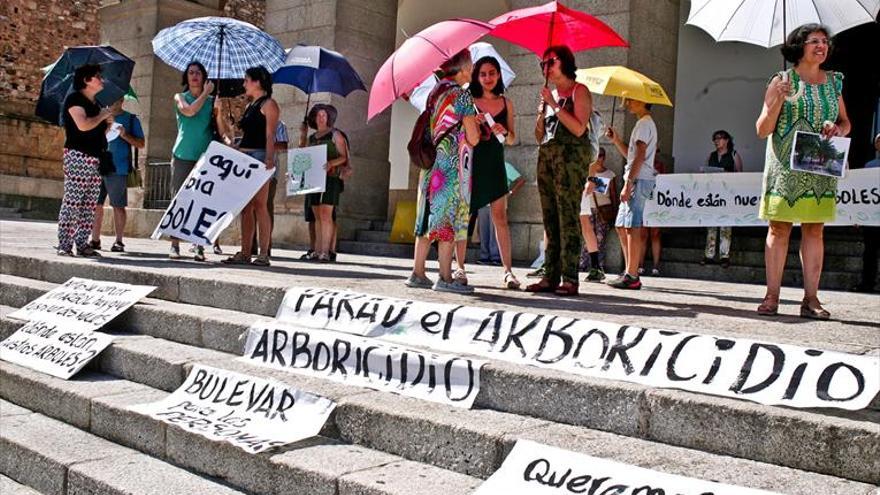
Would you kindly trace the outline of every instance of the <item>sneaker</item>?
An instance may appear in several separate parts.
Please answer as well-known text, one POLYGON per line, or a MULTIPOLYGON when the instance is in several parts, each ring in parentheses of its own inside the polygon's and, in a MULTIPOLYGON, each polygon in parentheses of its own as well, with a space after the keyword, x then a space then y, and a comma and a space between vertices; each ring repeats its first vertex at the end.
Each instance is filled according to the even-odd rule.
POLYGON ((720 259, 720 263, 723 269, 724 267, 725 269, 730 267, 731 261, 729 257, 725 257, 720 259))
POLYGON ((640 276, 645 274, 645 270, 644 267, 639 267, 637 271, 637 274, 640 276))
POLYGON ((203 246, 196 246, 195 249, 194 257, 194 261, 204 262, 206 259, 205 255, 204 248, 203 246))
POLYGON ((476 261, 477 266, 478 265, 490 265, 491 263, 491 261, 487 259, 480 259, 476 261))
POLYGON ((502 266, 503 264, 501 260, 493 260, 490 262, 492 266, 502 266))
POLYGON ((626 273, 624 276, 613 281, 608 283, 609 286, 620 289, 637 290, 641 289, 642 285, 638 277, 633 277, 626 273))
POLYGON ((218 255, 222 255, 223 253, 221 246, 219 244, 215 244, 213 247, 213 250, 214 254, 218 255))
POLYGON ((714 258, 705 257, 700 261, 700 265, 702 265, 702 266, 714 264, 715 262, 714 258))
POLYGON ((69 250, 59 249, 57 251, 57 255, 59 256, 63 256, 74 257, 73 249, 69 250))
POLYGON ((594 268, 590 269, 587 275, 584 280, 590 282, 600 282, 604 280, 606 276, 603 270, 594 268))
POLYGON ((545 273, 543 267, 539 267, 539 268, 533 271, 526 274, 527 279, 528 278, 543 278, 545 273))
POLYGON ((181 257, 179 245, 173 245, 170 247, 169 254, 169 258, 172 259, 176 260, 177 259, 181 259, 181 257))
POLYGON ((434 286, 434 282, 426 277, 420 277, 412 273, 404 283, 407 287, 411 288, 424 289, 430 289, 434 286))
POLYGON ((457 269, 453 274, 453 280, 461 284, 461 285, 468 286, 468 281, 467 276, 465 270, 461 269, 457 269))
POLYGON ((118 241, 117 241, 112 245, 111 250, 111 252, 124 252, 125 250, 125 246, 122 242, 118 241))
POLYGON ((654 277, 660 276, 660 272, 659 268, 653 268, 651 272, 651 276, 656 276, 654 277))
POLYGON ((307 252, 300 256, 299 260, 311 260, 315 258, 316 254, 314 250, 310 249, 307 252))
POLYGON ((474 288, 470 286, 461 284, 458 280, 454 280, 451 282, 447 282, 439 278, 432 287, 434 291, 462 294, 471 294, 474 292, 474 288))

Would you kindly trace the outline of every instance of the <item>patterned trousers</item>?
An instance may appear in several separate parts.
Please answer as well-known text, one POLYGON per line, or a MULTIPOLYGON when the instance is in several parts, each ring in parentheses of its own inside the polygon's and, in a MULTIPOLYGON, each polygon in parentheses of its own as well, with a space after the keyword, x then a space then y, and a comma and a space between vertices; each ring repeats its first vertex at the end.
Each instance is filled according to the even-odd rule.
POLYGON ((730 246, 732 238, 732 227, 712 227, 707 230, 706 246, 705 251, 705 258, 713 259, 715 256, 717 233, 720 229, 719 258, 729 258, 730 246))
POLYGON ((588 174, 587 164, 590 163, 591 154, 589 146, 581 145, 548 143, 540 146, 537 173, 537 183, 541 204, 543 221, 548 241, 545 247, 544 275, 551 283, 566 282, 578 283, 578 267, 583 241, 579 218, 581 197, 588 174))
POLYGON ((74 150, 65 149, 63 154, 64 190, 62 202, 58 220, 58 250, 71 251, 74 245, 80 250, 87 247, 94 220, 94 211, 100 190, 100 185, 102 180, 98 170, 99 159, 74 150))
POLYGON ((607 234, 609 230, 609 224, 602 219, 599 215, 597 209, 593 208, 591 217, 594 231, 596 235, 598 246, 598 250, 599 267, 593 267, 586 246, 582 250, 579 262, 579 268, 583 271, 587 271, 592 268, 596 268, 604 270, 605 250, 607 234))

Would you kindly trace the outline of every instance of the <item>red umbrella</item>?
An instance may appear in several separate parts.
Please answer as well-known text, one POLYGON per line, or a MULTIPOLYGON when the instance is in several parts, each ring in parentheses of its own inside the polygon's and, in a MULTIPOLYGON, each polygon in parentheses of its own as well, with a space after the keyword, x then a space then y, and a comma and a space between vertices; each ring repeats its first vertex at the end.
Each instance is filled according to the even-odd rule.
POLYGON ((493 29, 493 25, 470 19, 455 19, 438 22, 409 38, 386 60, 375 76, 370 90, 368 108, 368 120, 376 115, 392 104, 394 100, 411 91, 444 62, 493 29))
POLYGON ((523 47, 541 56, 548 47, 558 45, 567 45, 573 52, 602 47, 629 47, 628 43, 607 25, 592 16, 577 10, 571 9, 556 1, 552 1, 542 6, 525 8, 512 11, 492 19, 490 23, 496 26, 489 34, 523 47))

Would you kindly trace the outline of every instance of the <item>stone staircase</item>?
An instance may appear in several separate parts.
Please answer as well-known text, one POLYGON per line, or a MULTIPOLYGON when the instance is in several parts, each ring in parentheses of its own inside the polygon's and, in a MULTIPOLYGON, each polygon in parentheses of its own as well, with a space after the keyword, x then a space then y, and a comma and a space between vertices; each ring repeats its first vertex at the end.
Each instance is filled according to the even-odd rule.
MULTIPOLYGON (((354 238, 349 240, 339 240, 337 244, 339 253, 355 254, 369 256, 392 257, 413 259, 414 247, 412 243, 393 243, 389 242, 392 227, 392 223, 387 221, 371 221, 366 228, 359 228, 355 230, 354 238)), ((474 247, 468 247, 466 262, 473 263, 479 258, 479 244, 474 247)), ((436 244, 433 244, 428 259, 436 259, 436 244)))
MULTIPOLYGON (((765 280, 764 247, 767 228, 734 228, 731 249, 731 266, 725 269, 718 265, 699 265, 704 255, 706 230, 699 228, 663 229, 661 267, 662 276, 731 282, 763 284, 765 280)), ((859 283, 861 277, 863 245, 861 234, 849 227, 830 227, 825 230, 825 261, 820 288, 831 290, 848 290, 859 283)), ((799 258, 800 230, 795 229, 792 234, 783 280, 785 286, 803 287, 803 280, 799 258)), ((646 266, 651 267, 650 252, 646 260, 646 266)))
POLYGON ((157 290, 104 328, 118 338, 75 379, 62 380, 2 361, 0 367, 0 490, 4 493, 143 493, 370 494, 467 494, 497 469, 517 439, 525 439, 665 472, 788 494, 875 494, 880 480, 880 410, 876 399, 872 407, 861 411, 794 409, 587 377, 491 360, 481 371, 481 390, 471 411, 259 367, 236 361, 244 346, 240 337, 254 320, 274 315, 287 285, 256 276, 232 279, 221 272, 200 276, 189 271, 172 273, 132 264, 5 253, 0 260, 0 337, 5 338, 21 325, 5 315, 73 276, 157 286, 157 290), (335 400, 338 406, 318 437, 253 456, 229 445, 212 441, 126 409, 130 405, 159 400, 178 387, 194 363, 270 378, 335 400))

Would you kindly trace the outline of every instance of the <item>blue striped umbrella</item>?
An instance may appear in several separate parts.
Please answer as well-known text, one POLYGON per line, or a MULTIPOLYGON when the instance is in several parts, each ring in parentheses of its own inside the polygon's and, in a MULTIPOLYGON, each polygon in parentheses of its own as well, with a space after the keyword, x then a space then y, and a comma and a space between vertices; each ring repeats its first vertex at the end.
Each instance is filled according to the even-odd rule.
POLYGON ((251 24, 226 17, 203 17, 183 21, 171 27, 162 30, 152 39, 153 52, 167 64, 176 69, 182 71, 193 61, 201 62, 206 68, 210 78, 231 79, 241 79, 248 68, 262 65, 271 73, 278 69, 285 61, 285 51, 282 45, 274 38, 251 24))

